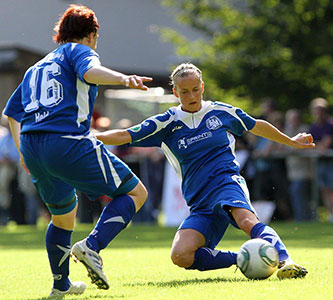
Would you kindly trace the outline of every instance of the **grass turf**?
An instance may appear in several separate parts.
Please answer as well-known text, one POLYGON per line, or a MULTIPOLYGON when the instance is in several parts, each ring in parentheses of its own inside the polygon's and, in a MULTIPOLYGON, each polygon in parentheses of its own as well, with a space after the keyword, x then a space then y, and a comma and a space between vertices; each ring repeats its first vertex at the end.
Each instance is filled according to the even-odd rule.
MULTIPOLYGON (((66 296, 65 299, 182 299, 217 299, 258 300, 265 299, 274 300, 281 299, 285 300, 294 299, 311 300, 333 299, 333 261, 331 257, 333 248, 333 225, 326 223, 272 223, 272 227, 280 234, 294 260, 307 268, 309 273, 304 279, 278 280, 275 275, 266 280, 260 281, 247 280, 235 267, 207 272, 187 271, 174 266, 170 259, 170 250, 175 228, 165 228, 157 226, 131 226, 119 235, 101 254, 104 261, 105 271, 111 285, 110 289, 106 291, 98 289, 88 281, 85 268, 80 264, 76 264, 71 261, 70 276, 72 281, 81 280, 87 282, 87 290, 82 296, 66 296)), ((10 226, 0 229, 0 300, 46 299, 51 289, 52 279, 48 263, 44 242, 45 228, 33 228, 26 226, 10 226)), ((230 227, 226 235, 217 248, 236 251, 247 238, 243 232, 230 227)), ((72 238, 73 243, 83 238, 92 230, 92 225, 82 225, 78 224, 72 238)))

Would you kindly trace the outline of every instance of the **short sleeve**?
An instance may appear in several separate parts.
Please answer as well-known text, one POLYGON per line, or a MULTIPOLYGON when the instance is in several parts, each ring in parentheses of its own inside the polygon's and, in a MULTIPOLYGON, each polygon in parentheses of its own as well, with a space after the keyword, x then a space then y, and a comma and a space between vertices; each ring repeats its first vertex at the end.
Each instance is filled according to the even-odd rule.
POLYGON ((225 128, 233 133, 238 136, 242 135, 244 131, 248 131, 252 129, 256 124, 256 120, 241 109, 237 107, 232 106, 232 105, 221 102, 214 102, 215 108, 217 110, 222 114, 221 118, 223 121, 225 128))
POLYGON ((100 66, 101 65, 98 54, 93 50, 87 46, 78 44, 73 44, 75 45, 73 50, 72 51, 72 60, 74 69, 78 76, 81 81, 84 81, 83 75, 90 69, 96 66, 100 66))
POLYGON ((252 130, 256 123, 256 120, 252 117, 246 113, 241 109, 237 107, 235 111, 237 116, 233 122, 233 128, 230 129, 237 135, 241 135, 244 131, 247 131, 252 130))
POLYGON ((151 147, 154 146, 160 147, 168 131, 168 126, 173 120, 172 116, 169 111, 163 114, 157 115, 147 119, 141 123, 128 129, 128 131, 132 137, 132 141, 131 146, 151 147))
POLYGON ((24 109, 22 104, 21 95, 21 85, 23 84, 20 84, 13 93, 9 99, 4 110, 4 113, 6 116, 14 118, 16 121, 21 122, 21 120, 23 117, 24 113, 24 109))

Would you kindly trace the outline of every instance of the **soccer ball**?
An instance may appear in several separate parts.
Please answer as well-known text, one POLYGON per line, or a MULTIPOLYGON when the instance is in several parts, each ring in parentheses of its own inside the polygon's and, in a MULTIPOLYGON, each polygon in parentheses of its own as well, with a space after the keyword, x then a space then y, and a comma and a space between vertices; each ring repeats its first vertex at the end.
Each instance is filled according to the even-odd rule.
POLYGON ((278 253, 274 246, 268 242, 264 240, 259 238, 255 238, 247 241, 241 247, 237 255, 237 265, 245 276, 250 279, 266 279, 274 273, 278 266, 279 262, 279 258, 278 253))

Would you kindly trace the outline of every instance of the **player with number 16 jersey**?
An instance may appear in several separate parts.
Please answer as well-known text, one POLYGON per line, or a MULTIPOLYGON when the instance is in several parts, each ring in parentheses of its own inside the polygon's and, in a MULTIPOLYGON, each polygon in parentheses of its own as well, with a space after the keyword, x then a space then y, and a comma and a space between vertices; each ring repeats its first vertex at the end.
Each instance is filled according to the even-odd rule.
POLYGON ((92 200, 104 195, 111 197, 112 201, 108 203, 101 214, 99 221, 87 239, 75 243, 72 249, 73 257, 84 264, 92 281, 99 289, 109 289, 109 284, 103 269, 102 260, 99 254, 117 234, 124 229, 146 200, 147 192, 144 186, 127 165, 109 151, 89 131, 98 85, 122 85, 132 88, 148 90, 144 83, 153 79, 136 75, 126 75, 102 66, 95 50, 97 46, 99 24, 95 13, 86 6, 71 4, 56 24, 53 39, 59 46, 27 70, 21 83, 14 92, 7 103, 5 110, 14 140, 20 155, 22 165, 31 176, 32 180, 52 216, 46 234, 46 247, 53 276, 53 285, 50 295, 56 297, 68 294, 82 294, 87 286, 82 282, 70 282, 69 277, 69 256, 71 249, 71 236, 74 226, 78 204, 76 189, 86 193, 92 200))
POLYGON ((67 43, 60 46, 41 60, 27 70, 23 80, 9 100, 5 113, 13 116, 16 120, 21 122, 21 133, 38 131, 80 134, 86 134, 89 130, 90 122, 92 110, 97 93, 97 85, 92 85, 85 82, 83 75, 90 69, 100 65, 99 56, 94 50, 87 46, 76 43, 67 43))

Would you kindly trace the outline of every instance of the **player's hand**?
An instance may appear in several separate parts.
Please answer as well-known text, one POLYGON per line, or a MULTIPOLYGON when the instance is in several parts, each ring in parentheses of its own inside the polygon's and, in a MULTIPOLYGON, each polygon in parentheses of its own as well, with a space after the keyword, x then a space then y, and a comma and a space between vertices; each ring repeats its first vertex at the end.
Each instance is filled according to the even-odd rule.
POLYGON ((292 138, 290 139, 293 141, 293 145, 295 148, 304 149, 309 148, 313 148, 315 147, 315 143, 313 143, 313 138, 311 134, 305 133, 300 133, 298 134, 292 138))
POLYGON ((149 82, 153 80, 151 77, 140 76, 136 75, 128 75, 130 76, 125 76, 123 80, 123 85, 127 86, 126 87, 138 89, 143 90, 148 90, 148 87, 144 85, 144 82, 149 82))

